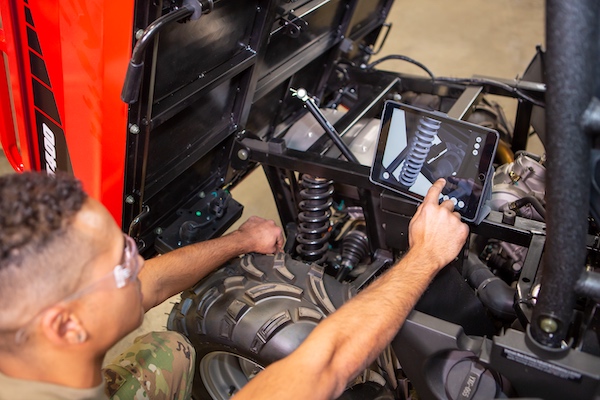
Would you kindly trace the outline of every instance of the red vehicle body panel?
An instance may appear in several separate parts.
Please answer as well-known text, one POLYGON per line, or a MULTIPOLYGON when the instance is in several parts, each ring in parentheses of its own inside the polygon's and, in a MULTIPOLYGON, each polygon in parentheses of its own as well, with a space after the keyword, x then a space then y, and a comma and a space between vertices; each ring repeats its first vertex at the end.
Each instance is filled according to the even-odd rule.
POLYGON ((127 105, 120 100, 120 93, 131 52, 133 15, 134 9, 133 0, 118 1, 102 0, 49 1, 45 0, 11 0, 0 4, 4 40, 1 49, 8 59, 7 78, 0 73, 0 104, 2 116, 0 123, 2 144, 13 167, 18 170, 21 162, 25 170, 66 171, 72 173, 82 181, 87 192, 106 206, 119 223, 122 219, 124 171, 125 167, 127 122, 127 105), (16 146, 17 136, 20 145, 21 161, 16 146), (14 124, 11 114, 14 106, 14 124))

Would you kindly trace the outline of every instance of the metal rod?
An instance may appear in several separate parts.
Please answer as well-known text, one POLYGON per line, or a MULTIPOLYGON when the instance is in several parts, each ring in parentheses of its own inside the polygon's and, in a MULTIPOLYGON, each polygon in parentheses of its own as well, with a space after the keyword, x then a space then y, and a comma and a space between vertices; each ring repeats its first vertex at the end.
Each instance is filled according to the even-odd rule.
POLYGON ((339 134, 327 119, 323 115, 314 101, 308 94, 306 90, 300 87, 297 91, 292 89, 293 95, 303 102, 308 111, 312 114, 334 143, 348 160, 359 165, 359 161, 342 140, 339 134))

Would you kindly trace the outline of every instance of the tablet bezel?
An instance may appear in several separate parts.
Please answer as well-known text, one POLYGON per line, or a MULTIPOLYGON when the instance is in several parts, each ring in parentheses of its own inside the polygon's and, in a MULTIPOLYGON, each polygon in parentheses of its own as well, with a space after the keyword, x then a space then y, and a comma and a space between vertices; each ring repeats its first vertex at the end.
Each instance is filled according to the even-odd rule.
MULTIPOLYGON (((479 190, 478 196, 473 189, 468 199, 461 199, 464 203, 463 209, 455 208, 461 215, 462 219, 468 222, 479 220, 479 215, 492 180, 493 162, 499 138, 498 132, 482 126, 451 118, 441 112, 429 111, 394 101, 386 101, 381 119, 377 147, 371 169, 370 180, 376 184, 415 200, 422 201, 424 196, 413 192, 401 184, 394 178, 385 179, 383 173, 387 171, 383 164, 383 160, 389 135, 394 110, 399 109, 407 113, 417 114, 417 118, 424 116, 432 118, 460 130, 471 139, 481 136, 480 148, 477 156, 464 156, 460 163, 461 167, 467 160, 477 160, 477 169, 470 168, 471 176, 450 176, 444 177, 447 182, 442 194, 446 194, 459 179, 468 179, 473 176, 472 188, 479 190)), ((471 149, 466 147, 465 151, 471 149)))

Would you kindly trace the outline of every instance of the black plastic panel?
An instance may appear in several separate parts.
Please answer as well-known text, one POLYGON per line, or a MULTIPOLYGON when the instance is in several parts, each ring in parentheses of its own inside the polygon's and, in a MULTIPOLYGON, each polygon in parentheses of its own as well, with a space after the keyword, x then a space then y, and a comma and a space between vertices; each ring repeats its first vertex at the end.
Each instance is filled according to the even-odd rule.
POLYGON ((233 199, 227 191, 219 189, 208 193, 202 192, 202 196, 196 196, 183 207, 176 212, 178 219, 162 232, 157 238, 154 246, 159 253, 165 253, 192 243, 203 241, 222 235, 242 214, 243 206, 233 199))
POLYGON ((156 61, 156 73, 154 93, 154 101, 158 101, 196 80, 204 74, 244 51, 250 45, 252 29, 255 21, 256 10, 258 2, 245 0, 227 0, 216 3, 213 11, 209 14, 202 16, 199 20, 176 24, 161 32, 156 61))
POLYGON ((232 131, 232 113, 239 83, 240 75, 229 81, 226 81, 203 95, 200 99, 173 118, 151 131, 148 152, 148 164, 146 178, 146 194, 151 196, 163 187, 170 180, 170 173, 179 174, 190 166, 207 153, 216 145, 227 137, 232 131))
POLYGON ((156 228, 165 229, 178 217, 175 211, 193 198, 199 197, 203 190, 207 192, 212 190, 220 185, 220 176, 224 174, 228 163, 227 157, 231 140, 229 139, 220 144, 182 173, 174 180, 170 182, 154 196, 145 198, 145 204, 151 209, 148 217, 142 221, 141 231, 145 242, 149 244, 153 242, 153 232, 156 228))
POLYGON ((329 37, 334 38, 339 34, 339 29, 346 6, 345 2, 338 0, 327 1, 319 0, 310 2, 290 13, 284 13, 274 22, 266 51, 260 71, 261 76, 267 73, 320 39, 329 37), (299 34, 295 37, 285 26, 286 20, 300 28, 299 34))
POLYGON ((350 22, 350 32, 349 36, 352 37, 371 24, 377 21, 385 18, 384 8, 389 1, 385 0, 373 1, 375 0, 359 0, 352 18, 350 22))
POLYGON ((314 95, 319 95, 321 78, 323 80, 323 75, 327 73, 328 59, 329 55, 325 54, 312 62, 306 66, 290 78, 286 80, 255 101, 252 106, 246 126, 248 131, 261 137, 270 136, 274 133, 278 133, 284 128, 278 125, 287 120, 295 114, 302 110, 302 104, 298 99, 292 96, 289 88, 304 88, 310 93, 314 95))

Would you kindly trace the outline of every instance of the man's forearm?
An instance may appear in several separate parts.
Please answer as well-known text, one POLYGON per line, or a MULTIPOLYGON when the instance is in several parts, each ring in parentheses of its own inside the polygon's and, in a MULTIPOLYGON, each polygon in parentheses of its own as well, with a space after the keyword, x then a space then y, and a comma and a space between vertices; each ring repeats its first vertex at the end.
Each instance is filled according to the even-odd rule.
POLYGON ((251 381, 240 393, 240 398, 257 399, 277 398, 278 390, 286 390, 288 398, 324 398, 334 398, 342 393, 348 381, 354 377, 370 364, 393 338, 438 269, 433 263, 425 257, 409 252, 404 259, 366 289, 318 325, 298 349, 287 358, 278 363, 276 371, 272 371, 268 368, 251 381), (290 368, 289 375, 298 374, 297 367, 302 364, 311 369, 310 374, 315 381, 309 382, 301 379, 288 382, 283 388, 270 382, 285 373, 281 369, 290 368), (291 392, 294 396, 288 397, 291 392))
POLYGON ((438 266, 426 258, 410 251, 402 260, 379 279, 318 326, 315 330, 315 336, 327 336, 324 340, 333 340, 332 356, 329 368, 338 372, 339 383, 342 388, 353 378, 374 361, 384 348, 391 341, 438 270, 438 266))
POLYGON ((193 244, 160 256, 147 260, 140 276, 144 298, 144 306, 147 310, 161 303, 170 297, 190 287, 227 261, 247 251, 246 244, 242 234, 237 230, 230 234, 213 240, 193 244))
POLYGON ((280 228, 275 225, 274 221, 254 216, 249 218, 236 230, 226 236, 187 246, 147 261, 140 274, 145 309, 147 310, 161 303, 170 297, 190 287, 215 269, 230 259, 244 253, 257 252, 266 254, 278 251, 282 248, 284 239, 280 228))

